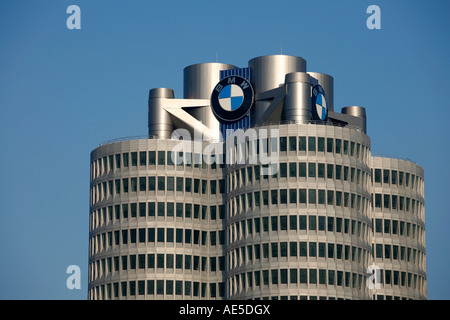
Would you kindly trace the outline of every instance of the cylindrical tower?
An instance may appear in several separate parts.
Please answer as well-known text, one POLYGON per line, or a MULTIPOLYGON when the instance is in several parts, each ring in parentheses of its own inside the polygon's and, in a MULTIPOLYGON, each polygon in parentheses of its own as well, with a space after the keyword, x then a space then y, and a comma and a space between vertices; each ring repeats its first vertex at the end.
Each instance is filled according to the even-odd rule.
POLYGON ((286 95, 282 112, 281 119, 283 121, 287 121, 291 120, 300 123, 307 123, 311 118, 311 88, 310 77, 307 73, 299 72, 287 74, 285 82, 286 84, 286 95))
POLYGON ((373 236, 373 263, 380 271, 379 277, 380 288, 371 292, 373 300, 427 299, 426 275, 425 226, 424 197, 424 171, 420 166, 412 162, 399 159, 378 156, 372 158, 372 204, 373 236))
MULTIPOLYGON (((189 67, 184 68, 184 99, 210 99, 214 88, 220 80, 220 71, 225 70, 234 69, 238 67, 232 65, 221 63, 201 63, 188 66, 189 67)), ((202 108, 198 108, 186 109, 186 111, 209 128, 218 132, 220 131, 220 126, 210 107, 204 107, 202 108)))
POLYGON ((362 118, 363 122, 362 123, 362 130, 365 134, 367 131, 367 124, 365 108, 360 106, 348 106, 343 108, 342 107, 341 112, 344 114, 362 118))
MULTIPOLYGON (((251 83, 256 94, 279 87, 285 83, 286 74, 296 72, 306 72, 306 61, 300 57, 284 55, 268 55, 254 58, 249 61, 249 66, 251 70, 251 83)), ((252 119, 251 123, 255 125, 260 124, 263 115, 270 104, 270 101, 260 101, 256 100, 251 112, 252 119)))
POLYGON ((157 136, 158 138, 169 139, 171 136, 175 128, 171 117, 169 113, 163 109, 164 99, 174 99, 174 92, 172 89, 164 88, 155 88, 150 90, 149 94, 148 107, 148 128, 149 136, 157 136))
MULTIPOLYGON (((260 129, 279 129, 279 137, 262 139, 258 154, 275 149, 273 144, 279 143, 278 173, 268 176, 261 175, 262 164, 232 164, 227 167, 227 257, 227 299, 369 299, 370 295, 366 285, 366 272, 371 254, 370 203, 370 140, 364 133, 350 128, 311 124, 289 124, 285 125, 272 125, 260 129)), ((257 150, 256 141, 251 141, 247 150, 257 150)))
POLYGON ((187 149, 183 150, 184 162, 173 161, 172 152, 179 141, 164 139, 144 139, 140 140, 129 140, 101 145, 91 152, 91 160, 89 252, 89 272, 88 299, 223 299, 225 292, 224 274, 225 270, 224 248, 225 242, 224 226, 225 208, 223 201, 224 186, 223 169, 218 165, 207 165, 199 154, 187 149))
POLYGON ((315 83, 313 82, 317 81, 320 86, 324 89, 327 101, 329 111, 334 111, 334 78, 331 76, 327 74, 315 72, 308 72, 309 75, 313 78, 311 82, 314 86, 315 83))

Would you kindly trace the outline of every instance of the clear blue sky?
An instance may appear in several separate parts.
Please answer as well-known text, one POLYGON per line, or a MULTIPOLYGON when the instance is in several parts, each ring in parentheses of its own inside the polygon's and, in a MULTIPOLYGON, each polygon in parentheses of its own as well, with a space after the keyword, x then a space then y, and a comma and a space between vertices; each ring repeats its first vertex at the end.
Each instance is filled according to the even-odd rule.
POLYGON ((0 299, 86 299, 87 291, 89 189, 89 154, 100 142, 119 137, 147 134, 147 90, 156 87, 174 88, 176 97, 182 98, 182 69, 191 64, 217 60, 244 67, 252 57, 271 54, 286 54, 300 56, 307 60, 307 70, 331 74, 335 79, 335 109, 349 105, 360 105, 366 107, 368 118, 368 132, 372 142, 372 152, 407 158, 419 163, 425 170, 428 295, 429 299, 450 299, 450 279, 447 275, 450 262, 450 216, 447 199, 449 195, 449 121, 450 1, 375 0, 307 1, 161 1, 49 0, 43 1, 1 0, 0 8, 0 299), (70 291, 66 287, 66 267, 73 264, 80 265, 82 272, 82 289, 70 291), (76 3, 81 9, 81 30, 68 30, 66 7, 76 3), (381 8, 381 30, 368 30, 366 8, 374 3, 381 8))

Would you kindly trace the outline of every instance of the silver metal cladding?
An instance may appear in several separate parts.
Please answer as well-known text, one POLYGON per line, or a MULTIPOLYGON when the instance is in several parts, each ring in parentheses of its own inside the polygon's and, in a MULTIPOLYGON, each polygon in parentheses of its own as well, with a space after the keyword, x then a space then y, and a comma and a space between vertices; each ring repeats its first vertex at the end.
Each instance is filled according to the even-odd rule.
POLYGON ((282 121, 292 120, 301 123, 307 123, 311 118, 311 89, 310 76, 308 73, 300 72, 288 73, 285 78, 286 88, 286 95, 283 109, 281 117, 282 121))
POLYGON ((362 118, 362 130, 365 134, 367 131, 367 125, 366 112, 364 107, 358 106, 346 106, 348 107, 344 107, 341 109, 341 113, 343 114, 362 118))
POLYGON ((149 135, 155 135, 159 138, 168 139, 170 138, 175 128, 171 117, 169 113, 163 109, 164 105, 164 99, 174 99, 174 90, 167 88, 155 88, 150 90, 149 94, 148 107, 148 130, 149 135))
POLYGON ((318 84, 324 89, 329 111, 334 111, 334 78, 331 76, 327 74, 314 72, 308 72, 309 75, 314 79, 310 80, 313 85, 316 84, 314 80, 317 80, 318 84))
MULTIPOLYGON (((265 91, 277 88, 284 85, 286 74, 296 72, 306 72, 306 61, 300 57, 285 55, 268 55, 254 58, 249 61, 249 66, 251 70, 251 83, 255 91, 255 95, 256 95, 265 91)), ((252 109, 252 124, 260 124, 262 117, 270 104, 270 101, 264 100, 256 100, 252 109)))
MULTIPOLYGON (((183 81, 184 88, 183 95, 184 99, 210 99, 213 89, 220 80, 220 70, 236 69, 237 67, 233 65, 221 63, 201 63, 188 66, 184 69, 184 83, 183 81)), ((198 108, 194 108, 187 110, 188 113, 208 127, 213 130, 220 131, 220 125, 218 121, 215 117, 210 107, 200 107, 198 108)))

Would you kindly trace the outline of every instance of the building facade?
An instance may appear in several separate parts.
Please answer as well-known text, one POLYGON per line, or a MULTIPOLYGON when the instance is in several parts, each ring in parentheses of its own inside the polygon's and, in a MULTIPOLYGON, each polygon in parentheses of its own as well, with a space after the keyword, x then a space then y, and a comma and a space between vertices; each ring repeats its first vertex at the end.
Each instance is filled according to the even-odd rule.
POLYGON ((423 169, 414 162, 386 157, 372 156, 370 139, 367 134, 365 109, 358 106, 343 107, 340 113, 334 111, 332 76, 306 71, 306 61, 299 57, 277 55, 253 58, 245 68, 219 63, 202 63, 184 68, 184 99, 175 99, 173 90, 166 88, 151 89, 149 96, 149 136, 114 140, 102 144, 91 152, 88 299, 426 299, 426 267, 423 169))

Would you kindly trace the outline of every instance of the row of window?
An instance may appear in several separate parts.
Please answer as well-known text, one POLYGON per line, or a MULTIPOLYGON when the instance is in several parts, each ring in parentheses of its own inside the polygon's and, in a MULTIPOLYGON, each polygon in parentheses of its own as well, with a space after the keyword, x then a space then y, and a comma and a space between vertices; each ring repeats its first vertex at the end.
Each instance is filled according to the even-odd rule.
POLYGON ((422 190, 423 183, 423 179, 416 175, 408 173, 410 172, 405 172, 396 170, 382 169, 372 169, 372 178, 373 176, 372 182, 378 183, 382 183, 384 185, 395 185, 409 187, 417 191, 422 190))
POLYGON ((421 201, 408 197, 389 194, 383 194, 375 193, 377 194, 372 194, 373 200, 372 204, 372 208, 380 208, 398 211, 410 212, 414 214, 418 214, 419 216, 423 216, 424 205, 421 201))
POLYGON ((308 258, 325 258, 362 263, 367 263, 370 254, 367 250, 353 246, 332 243, 299 241, 301 242, 277 242, 257 244, 239 247, 227 253, 229 264, 232 268, 259 260, 273 258, 277 259, 290 257, 293 258, 303 257, 308 258))
POLYGON ((293 268, 289 269, 276 269, 248 272, 238 274, 228 279, 228 284, 232 295, 247 291, 254 290, 261 286, 269 286, 286 285, 290 286, 307 285, 313 286, 322 285, 334 286, 341 287, 359 289, 357 290, 366 289, 366 281, 367 275, 349 272, 322 269, 308 268, 293 268))
POLYGON ((424 268, 425 266, 425 253, 420 250, 413 248, 403 246, 386 244, 372 244, 372 247, 374 247, 375 257, 377 259, 381 259, 384 261, 388 260, 397 261, 401 261, 410 262, 418 265, 424 268))
MULTIPOLYGON (((244 291, 255 289, 261 285, 292 285, 297 286, 298 284, 313 285, 322 285, 343 287, 367 290, 366 282, 367 280, 367 275, 348 272, 322 269, 302 269, 292 268, 290 269, 277 269, 249 272, 237 274, 228 280, 232 294, 236 294, 244 291)), ((399 286, 407 288, 423 290, 425 286, 426 279, 420 275, 408 272, 403 272, 388 270, 380 270, 379 274, 382 279, 376 279, 377 283, 383 286, 399 286)))
POLYGON ((118 298, 132 298, 138 296, 153 295, 179 296, 180 299, 184 293, 185 298, 186 297, 216 298, 225 296, 225 283, 209 283, 209 287, 207 283, 192 281, 170 280, 135 280, 131 281, 125 281, 109 283, 105 285, 96 286, 96 287, 89 290, 90 299, 104 300, 118 298))
POLYGON ((163 268, 169 273, 175 270, 210 272, 225 271, 225 259, 223 256, 217 257, 208 257, 193 255, 171 254, 148 254, 126 255, 110 257, 96 260, 90 263, 90 279, 93 280, 106 275, 116 272, 131 270, 141 270, 149 272, 156 272, 160 273, 163 268))
POLYGON ((138 217, 143 218, 148 217, 152 218, 159 217, 172 217, 188 219, 197 219, 214 221, 218 219, 225 219, 225 205, 213 205, 209 206, 197 204, 178 202, 140 202, 138 203, 125 203, 101 208, 91 212, 90 221, 91 225, 90 229, 91 231, 100 226, 117 221, 128 219, 124 221, 138 217))
POLYGON ((261 154, 268 155, 270 150, 271 155, 275 153, 295 152, 301 155, 311 154, 315 155, 321 152, 325 154, 325 152, 336 155, 346 155, 360 159, 366 162, 369 156, 369 148, 362 144, 352 141, 339 139, 319 137, 292 136, 290 137, 275 137, 259 139, 253 139, 250 137, 245 142, 241 140, 239 144, 235 144, 235 140, 227 144, 227 150, 228 160, 231 164, 240 163, 248 163, 254 160, 256 156, 261 154), (229 148, 228 144, 232 145, 229 148))
MULTIPOLYGON (((161 151, 138 151, 127 153, 116 154, 102 157, 93 161, 91 165, 91 180, 110 171, 123 168, 136 167, 175 165, 190 167, 195 167, 204 169, 208 168, 208 162, 212 170, 217 169, 217 164, 209 159, 205 160, 206 155, 202 155, 198 153, 184 152, 161 151)), ((255 153, 260 155, 260 151, 268 152, 269 148, 273 151, 279 150, 281 152, 291 151, 310 152, 324 152, 338 154, 349 155, 356 158, 367 159, 368 155, 368 149, 365 145, 351 141, 338 139, 319 137, 308 137, 304 136, 296 137, 283 137, 257 140, 246 141, 245 155, 242 156, 247 158, 255 153)), ((235 146, 236 152, 240 152, 243 148, 235 146)), ((224 161, 220 161, 219 167, 224 168, 224 161)))
POLYGON ((228 226, 228 234, 231 242, 240 240, 247 237, 252 238, 262 232, 267 232, 272 231, 276 232, 291 231, 326 231, 335 234, 340 233, 358 236, 366 240, 370 230, 370 226, 360 221, 346 218, 320 216, 312 215, 288 215, 265 217, 257 217, 239 221, 233 223, 228 226))
POLYGON ((248 210, 258 210, 261 206, 291 205, 319 205, 327 205, 354 209, 364 214, 368 212, 370 199, 360 195, 353 193, 330 190, 317 189, 281 189, 256 191, 238 195, 228 200, 228 213, 229 217, 235 216, 248 210))
POLYGON ((413 273, 394 270, 384 270, 380 269, 380 270, 374 272, 374 284, 376 283, 382 285, 382 289, 386 289, 386 286, 398 286, 405 287, 422 291, 425 287, 426 278, 420 275, 413 273))
POLYGON ((126 229, 118 230, 102 233, 90 238, 91 255, 98 252, 103 249, 106 250, 115 246, 133 244, 138 244, 172 243, 207 246, 225 245, 225 231, 203 231, 194 229, 174 228, 139 228, 137 229, 126 229))
MULTIPOLYGON (((285 163, 279 163, 278 171, 270 177, 275 178, 307 178, 332 179, 352 182, 365 186, 369 180, 369 173, 357 168, 348 166, 313 162, 293 162, 285 163)), ((261 181, 261 173, 264 166, 255 165, 237 170, 228 174, 228 181, 229 183, 228 192, 247 184, 251 185, 254 182, 261 181)), ((268 180, 270 176, 266 175, 262 175, 263 179, 268 180)))
POLYGON ((175 191, 184 194, 182 193, 212 194, 210 195, 223 194, 225 191, 225 179, 214 180, 196 179, 180 177, 151 176, 147 177, 143 177, 139 177, 125 178, 106 181, 95 185, 91 189, 91 197, 93 204, 109 197, 122 194, 126 194, 130 192, 165 191, 175 191))
POLYGON ((375 221, 375 233, 378 233, 386 235, 396 235, 410 237, 424 241, 425 230, 422 226, 409 222, 401 221, 393 219, 380 219, 376 218, 375 221))
POLYGON ((160 166, 176 166, 174 165, 181 166, 185 165, 188 169, 190 167, 215 170, 218 168, 224 169, 224 165, 210 160, 205 161, 205 157, 197 153, 164 151, 138 151, 134 152, 118 154, 106 156, 93 161, 91 164, 91 180, 95 179, 102 175, 115 170, 123 168, 135 167, 160 166))
POLYGON ((288 137, 279 137, 279 149, 281 152, 288 151, 297 151, 324 152, 338 154, 348 155, 359 158, 364 157, 368 149, 365 145, 351 141, 339 139, 320 137, 309 137, 301 136, 299 137, 292 136, 288 137))

